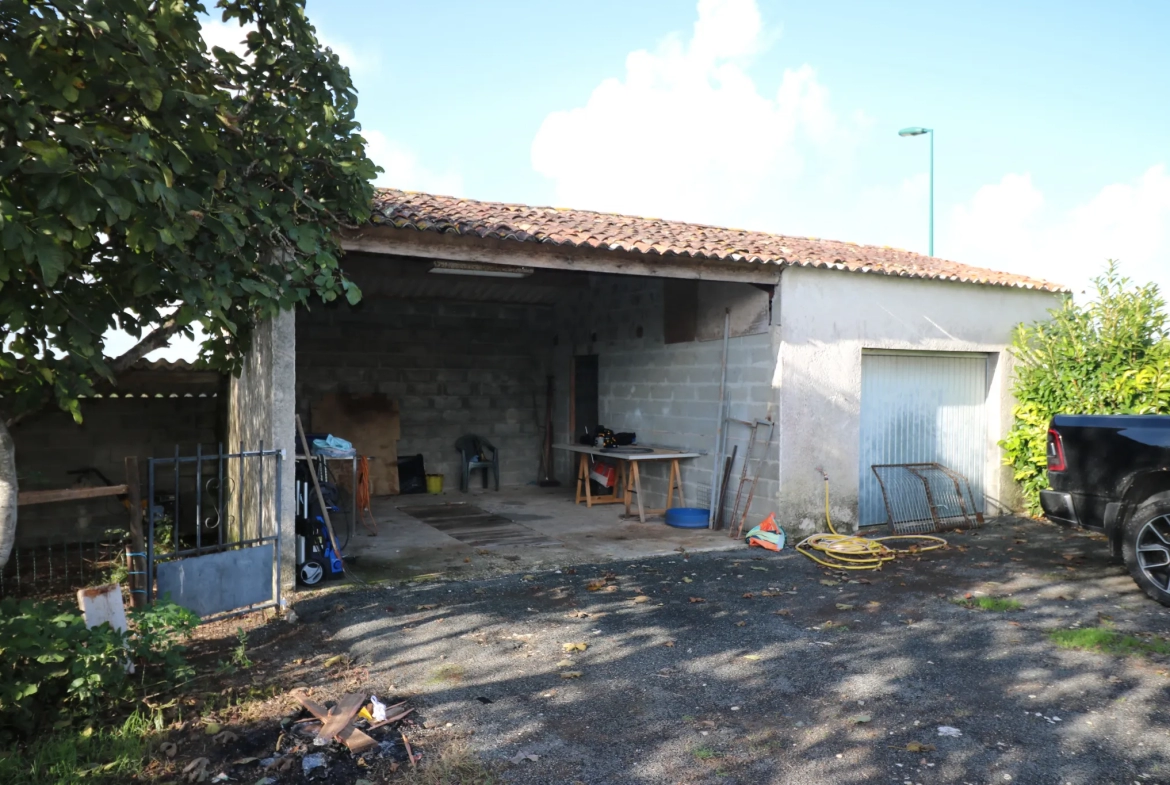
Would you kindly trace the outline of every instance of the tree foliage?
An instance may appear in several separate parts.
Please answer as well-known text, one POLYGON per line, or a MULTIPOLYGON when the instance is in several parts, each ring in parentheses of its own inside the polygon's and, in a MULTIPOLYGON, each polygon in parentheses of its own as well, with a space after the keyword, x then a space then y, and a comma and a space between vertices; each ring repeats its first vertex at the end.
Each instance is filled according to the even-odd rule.
POLYGON ((330 50, 323 49, 305 15, 303 0, 218 0, 224 21, 238 23, 247 48, 243 56, 204 44, 198 15, 205 7, 186 0, 0 0, 0 316, 7 339, 0 348, 0 403, 10 419, 54 402, 78 416, 77 398, 177 332, 190 334, 197 323, 207 335, 200 360, 226 372, 237 368, 256 322, 317 296, 329 301, 343 295, 355 303, 361 293, 339 272, 339 228, 367 220, 376 168, 367 157, 354 115, 357 99, 347 70, 330 50), (105 357, 103 333, 115 326, 142 340, 121 362, 105 357))
POLYGON ((1136 286, 1120 275, 1116 263, 1111 261, 1104 274, 1094 280, 1094 297, 1082 305, 1070 298, 1050 313, 1050 320, 1016 328, 1011 349, 1017 363, 1013 391, 1016 401, 1013 426, 1002 443, 1006 464, 1013 466, 1015 479, 1021 484, 1030 512, 1039 512, 1039 492, 1048 487, 1046 472, 1046 442, 1049 423, 1054 414, 1170 414, 1170 330, 1164 301, 1155 285, 1136 286))

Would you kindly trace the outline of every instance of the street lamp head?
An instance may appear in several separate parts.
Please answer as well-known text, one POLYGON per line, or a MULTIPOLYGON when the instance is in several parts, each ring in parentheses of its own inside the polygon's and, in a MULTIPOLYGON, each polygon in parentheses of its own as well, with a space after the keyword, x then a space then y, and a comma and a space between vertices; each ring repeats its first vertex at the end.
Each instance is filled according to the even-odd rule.
POLYGON ((921 127, 909 127, 901 129, 899 132, 899 136, 905 137, 916 136, 930 133, 932 129, 921 127))

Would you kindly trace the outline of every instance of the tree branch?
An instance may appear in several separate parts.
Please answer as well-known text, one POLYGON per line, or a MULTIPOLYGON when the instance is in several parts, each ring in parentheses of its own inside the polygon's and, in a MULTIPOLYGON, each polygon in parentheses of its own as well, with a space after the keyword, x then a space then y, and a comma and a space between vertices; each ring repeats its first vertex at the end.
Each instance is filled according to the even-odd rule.
POLYGON ((116 374, 126 370, 145 355, 157 349, 165 347, 169 342, 170 338, 180 331, 181 327, 174 319, 168 319, 159 327, 142 338, 137 344, 122 355, 113 360, 109 364, 111 371, 116 374))

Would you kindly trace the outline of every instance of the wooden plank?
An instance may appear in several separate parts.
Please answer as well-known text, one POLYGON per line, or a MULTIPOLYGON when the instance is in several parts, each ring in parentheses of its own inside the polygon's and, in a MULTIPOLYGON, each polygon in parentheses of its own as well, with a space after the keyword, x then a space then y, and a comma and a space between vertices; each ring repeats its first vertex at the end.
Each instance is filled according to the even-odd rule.
POLYGON ((340 735, 347 729, 365 702, 364 694, 351 693, 342 696, 336 705, 328 711, 328 715, 324 718, 322 727, 318 733, 319 738, 328 740, 340 735))
POLYGON ((292 697, 296 700, 318 720, 324 722, 329 713, 329 709, 322 705, 315 702, 300 692, 293 692, 292 697))
MULTIPOLYGON (((382 394, 356 395, 328 393, 311 402, 311 424, 314 432, 327 432, 351 442, 358 453, 370 459, 369 468, 370 492, 372 496, 397 495, 400 491, 397 460, 401 428, 398 402, 382 394)), ((340 484, 348 486, 348 478, 339 477, 340 484)))
POLYGON ((128 488, 126 484, 120 485, 33 491, 21 491, 18 495, 18 506, 22 506, 67 501, 75 501, 122 495, 127 494, 128 488))
POLYGON ((345 728, 334 736, 345 744, 352 754, 360 754, 377 745, 376 741, 368 735, 363 732, 352 725, 347 724, 345 728))
MULTIPOLYGON (((370 724, 369 728, 374 729, 403 719, 415 710, 412 708, 404 712, 391 716, 387 717, 387 719, 380 722, 377 722, 370 724)), ((400 707, 404 703, 400 703, 388 708, 393 708, 400 707)))

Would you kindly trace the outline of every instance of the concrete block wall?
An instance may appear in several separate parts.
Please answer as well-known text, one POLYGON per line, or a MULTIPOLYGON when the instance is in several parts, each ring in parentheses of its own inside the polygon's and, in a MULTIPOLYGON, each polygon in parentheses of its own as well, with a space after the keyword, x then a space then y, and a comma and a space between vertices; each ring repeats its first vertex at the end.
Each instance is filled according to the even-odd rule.
MULTIPOLYGON (((476 433, 486 437, 501 450, 501 485, 522 485, 537 479, 546 378, 550 365, 552 309, 548 306, 475 302, 370 298, 353 308, 346 306, 319 307, 297 313, 297 406, 308 427, 312 399, 330 391, 357 394, 381 393, 399 401, 401 428, 398 455, 423 454, 428 473, 444 473, 446 489, 457 491, 460 467, 454 443, 464 433, 476 433)), ((471 482, 482 483, 476 471, 471 482)))
MULTIPOLYGON (((68 413, 53 411, 23 422, 12 428, 21 490, 68 488, 74 486, 79 478, 68 471, 90 467, 100 470, 114 485, 125 482, 124 457, 138 456, 143 491, 146 495, 146 459, 173 455, 177 444, 185 455, 194 453, 197 443, 214 452, 220 437, 220 397, 105 397, 82 400, 83 423, 77 424, 68 413)), ((20 507, 16 540, 17 547, 34 547, 41 544, 100 540, 105 529, 126 527, 129 518, 118 499, 110 498, 82 501, 20 507)), ((89 477, 86 484, 101 484, 89 477)))
MULTIPOLYGON (((558 398, 567 401, 569 385, 567 374, 574 354, 599 355, 601 423, 615 431, 635 431, 640 443, 706 453, 700 457, 680 462, 686 506, 708 507, 715 459, 722 352, 722 340, 665 344, 663 337, 663 283, 661 279, 593 275, 588 298, 577 298, 563 309, 560 334, 569 338, 564 347, 558 347, 558 398)), ((766 417, 776 397, 772 386, 776 356, 771 332, 734 338, 729 341, 727 389, 730 417, 749 420, 766 417)), ((748 520, 750 526, 775 509, 779 478, 778 441, 769 449, 760 442, 754 454, 766 456, 748 520)), ((731 424, 728 431, 727 450, 739 446, 724 507, 729 517, 746 450, 749 432, 745 426, 731 424)), ((659 508, 665 500, 667 469, 665 463, 646 466, 642 481, 646 505, 659 508)), ((566 461, 559 466, 562 481, 574 476, 566 461)), ((761 429, 761 439, 767 439, 766 429, 761 429)))

